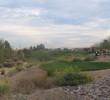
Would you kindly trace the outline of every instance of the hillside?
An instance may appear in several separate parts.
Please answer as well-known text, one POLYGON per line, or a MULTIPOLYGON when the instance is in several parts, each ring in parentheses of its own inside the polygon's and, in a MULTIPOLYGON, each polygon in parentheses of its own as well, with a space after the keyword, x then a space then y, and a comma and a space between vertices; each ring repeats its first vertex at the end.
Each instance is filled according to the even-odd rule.
POLYGON ((76 86, 69 87, 71 86, 64 87, 60 87, 46 90, 39 90, 35 91, 35 93, 29 95, 17 94, 9 94, 11 95, 7 97, 3 97, 6 99, 0 99, 1 100, 9 100, 9 97, 11 97, 11 100, 110 100, 110 76, 107 76, 107 77, 100 80, 100 81, 89 83, 84 85, 78 86, 74 87, 76 86))

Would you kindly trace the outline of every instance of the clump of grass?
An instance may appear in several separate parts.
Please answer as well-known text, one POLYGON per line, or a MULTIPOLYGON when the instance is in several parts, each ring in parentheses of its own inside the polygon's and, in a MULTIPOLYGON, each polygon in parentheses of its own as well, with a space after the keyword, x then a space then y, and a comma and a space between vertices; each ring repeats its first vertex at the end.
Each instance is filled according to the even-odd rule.
POLYGON ((39 88, 43 88, 47 89, 52 87, 53 83, 52 84, 51 77, 50 79, 46 73, 37 73, 33 78, 32 80, 35 86, 39 88))
POLYGON ((24 70, 24 67, 22 66, 17 66, 13 68, 6 74, 10 77, 13 76, 15 74, 20 71, 24 70))
POLYGON ((56 72, 55 77, 54 76, 53 80, 57 85, 64 86, 69 86, 67 85, 71 86, 74 86, 83 84, 93 81, 93 77, 88 74, 87 74, 80 72, 80 70, 76 67, 72 68, 74 67, 70 67, 66 69, 61 72, 56 72))
POLYGON ((4 67, 2 66, 4 65, 0 64, 0 68, 4 67))
POLYGON ((35 88, 34 84, 33 83, 31 78, 30 77, 28 78, 21 78, 17 83, 16 87, 15 88, 15 92, 24 94, 28 94, 32 93, 35 88))
POLYGON ((23 61, 17 61, 16 64, 18 66, 22 66, 23 65, 23 61))
POLYGON ((34 75, 32 75, 27 78, 25 78, 25 77, 20 79, 17 83, 17 87, 16 85, 15 90, 17 93, 29 94, 32 93, 37 89, 48 89, 52 87, 53 85, 53 84, 51 80, 47 75, 47 74, 43 72, 40 72, 34 75))
POLYGON ((14 68, 10 70, 10 71, 6 74, 10 77, 17 73, 16 68, 14 68))
POLYGON ((70 53, 69 55, 57 57, 56 60, 56 61, 60 62, 58 61, 63 62, 70 62, 74 59, 74 55, 73 57, 70 53))
POLYGON ((31 65, 27 65, 26 68, 31 68, 32 66, 31 65))
POLYGON ((9 86, 8 81, 2 81, 4 82, 0 83, 0 96, 1 96, 7 92, 8 92, 9 88, 9 86))
POLYGON ((24 67, 22 66, 17 66, 16 69, 17 72, 24 70, 24 67))
POLYGON ((73 62, 82 62, 84 60, 80 58, 75 58, 74 57, 73 62))
POLYGON ((69 62, 71 60, 67 57, 59 57, 55 60, 58 61, 65 62, 69 62))
POLYGON ((3 67, 7 67, 10 68, 14 66, 16 64, 13 62, 4 62, 3 65, 3 67))
POLYGON ((31 63, 27 65, 26 68, 30 68, 35 65, 37 64, 35 63, 31 63))
POLYGON ((97 59, 97 57, 93 55, 91 55, 86 57, 85 56, 84 61, 95 61, 93 60, 97 59))

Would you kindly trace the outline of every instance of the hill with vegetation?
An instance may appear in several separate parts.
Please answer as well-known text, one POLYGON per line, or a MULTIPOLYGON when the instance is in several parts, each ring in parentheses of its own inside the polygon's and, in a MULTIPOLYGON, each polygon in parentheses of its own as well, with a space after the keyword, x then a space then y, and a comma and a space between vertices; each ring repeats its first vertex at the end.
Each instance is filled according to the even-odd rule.
POLYGON ((106 100, 110 97, 108 93, 109 89, 107 89, 110 80, 109 76, 106 76, 106 72, 109 73, 110 69, 110 39, 107 39, 96 45, 96 44, 89 48, 80 48, 70 49, 66 48, 60 49, 62 48, 50 49, 46 48, 43 44, 35 45, 37 46, 32 46, 29 48, 18 49, 18 50, 13 49, 9 42, 6 40, 0 39, 0 100, 17 100, 15 99, 22 100, 71 100, 76 99, 74 100, 79 100, 79 98, 82 98, 82 100, 98 100, 103 99, 101 100, 106 100), (96 73, 100 73, 104 76, 100 76, 96 75, 96 73), (95 55, 96 52, 100 53, 100 55, 95 55), (95 77, 101 77, 100 80, 96 80, 100 78, 95 77), (106 94, 102 94, 103 91, 106 94), (105 91, 106 87, 107 91, 105 91), (48 95, 51 94, 51 96, 48 95), (106 86, 105 88, 103 87, 106 86))

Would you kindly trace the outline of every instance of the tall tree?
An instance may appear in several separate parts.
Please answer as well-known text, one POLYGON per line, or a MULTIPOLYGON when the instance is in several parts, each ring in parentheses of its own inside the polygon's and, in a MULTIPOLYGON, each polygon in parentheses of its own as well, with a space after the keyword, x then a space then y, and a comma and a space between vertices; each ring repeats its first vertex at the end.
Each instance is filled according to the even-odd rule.
POLYGON ((46 47, 42 44, 38 45, 37 46, 37 50, 44 50, 45 48, 46 47))
POLYGON ((0 63, 4 61, 5 59, 9 59, 12 58, 12 53, 13 53, 10 43, 8 41, 1 39, 0 40, 0 63))

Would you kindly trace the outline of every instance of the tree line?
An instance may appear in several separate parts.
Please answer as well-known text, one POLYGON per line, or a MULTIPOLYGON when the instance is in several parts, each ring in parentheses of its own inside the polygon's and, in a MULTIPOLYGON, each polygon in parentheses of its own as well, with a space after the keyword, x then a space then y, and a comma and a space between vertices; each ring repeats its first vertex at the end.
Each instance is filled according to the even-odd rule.
POLYGON ((110 37, 106 39, 105 39, 102 41, 93 45, 92 48, 103 50, 106 49, 110 50, 110 37))
POLYGON ((2 63, 7 59, 8 59, 12 58, 13 50, 10 44, 7 40, 0 39, 0 63, 2 63))

